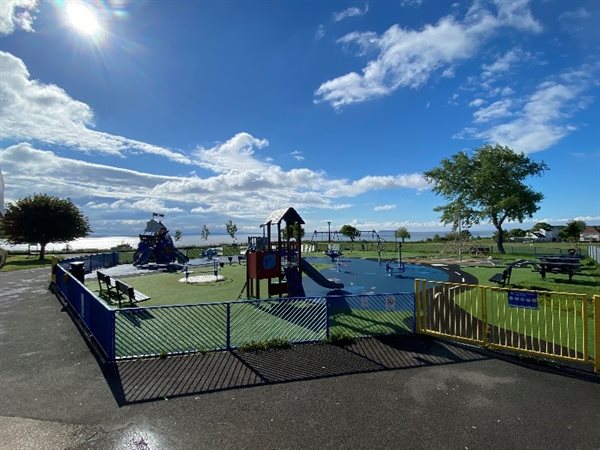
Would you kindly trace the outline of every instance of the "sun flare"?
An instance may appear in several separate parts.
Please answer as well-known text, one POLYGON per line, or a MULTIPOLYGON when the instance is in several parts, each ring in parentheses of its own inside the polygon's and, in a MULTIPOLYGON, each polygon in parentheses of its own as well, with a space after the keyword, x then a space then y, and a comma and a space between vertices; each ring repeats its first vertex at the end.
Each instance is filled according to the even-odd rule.
POLYGON ((80 33, 84 35, 95 36, 101 32, 101 26, 95 11, 89 6, 81 2, 67 2, 66 11, 67 18, 71 26, 80 33))

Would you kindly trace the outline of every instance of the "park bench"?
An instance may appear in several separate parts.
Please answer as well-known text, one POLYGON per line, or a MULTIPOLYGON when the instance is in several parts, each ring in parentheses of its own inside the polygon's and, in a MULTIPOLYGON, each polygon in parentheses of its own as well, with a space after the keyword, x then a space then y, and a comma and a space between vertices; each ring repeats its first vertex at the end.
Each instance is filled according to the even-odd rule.
POLYGON ((116 290, 116 286, 114 280, 109 276, 105 274, 100 271, 97 271, 97 278, 99 286, 100 293, 103 293, 105 289, 109 299, 109 300, 113 297, 117 296, 116 290))
POLYGON ((117 279, 114 280, 118 301, 121 308, 121 302, 123 298, 128 299, 131 305, 138 302, 144 301, 150 299, 150 297, 136 290, 132 287, 128 285, 117 279))
POLYGON ((151 298, 136 290, 132 287, 115 278, 113 278, 97 270, 97 277, 101 294, 106 290, 109 302, 113 299, 117 300, 120 308, 123 299, 128 299, 131 305, 138 302, 148 300, 151 298))
POLYGON ((489 280, 489 281, 500 284, 503 286, 510 283, 510 279, 512 272, 512 265, 510 265, 504 269, 501 273, 497 273, 492 276, 489 280))

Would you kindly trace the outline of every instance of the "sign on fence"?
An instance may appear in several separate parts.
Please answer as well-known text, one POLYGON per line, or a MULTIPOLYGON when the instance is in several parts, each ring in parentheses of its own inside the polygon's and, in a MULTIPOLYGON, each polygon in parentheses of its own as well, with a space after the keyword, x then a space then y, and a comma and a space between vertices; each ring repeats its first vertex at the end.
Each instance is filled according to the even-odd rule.
POLYGON ((512 307, 516 307, 536 309, 538 308, 538 297, 536 292, 532 292, 514 291, 510 290, 508 293, 508 305, 512 307))

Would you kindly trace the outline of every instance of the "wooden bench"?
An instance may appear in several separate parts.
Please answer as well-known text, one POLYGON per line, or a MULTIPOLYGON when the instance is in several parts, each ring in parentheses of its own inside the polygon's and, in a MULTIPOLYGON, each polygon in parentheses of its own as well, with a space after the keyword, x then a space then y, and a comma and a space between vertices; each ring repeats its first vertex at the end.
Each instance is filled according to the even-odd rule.
POLYGON ((100 271, 97 271, 97 276, 99 287, 100 293, 102 293, 106 290, 109 300, 113 297, 117 296, 116 290, 116 286, 114 280, 109 276, 105 274, 100 271))
POLYGON ((115 279, 115 285, 119 306, 121 308, 121 302, 124 297, 129 300, 130 304, 132 305, 135 303, 151 299, 150 297, 136 290, 132 287, 128 285, 117 279, 115 279))
POLYGON ((97 270, 97 277, 101 294, 106 291, 109 303, 113 299, 117 300, 120 308, 123 299, 128 299, 131 305, 138 302, 148 300, 151 298, 134 289, 130 286, 115 278, 113 278, 97 270))
POLYGON ((489 281, 497 283, 502 285, 503 286, 510 283, 510 279, 512 271, 512 265, 510 265, 504 269, 501 273, 494 274, 490 279, 489 277, 489 281))

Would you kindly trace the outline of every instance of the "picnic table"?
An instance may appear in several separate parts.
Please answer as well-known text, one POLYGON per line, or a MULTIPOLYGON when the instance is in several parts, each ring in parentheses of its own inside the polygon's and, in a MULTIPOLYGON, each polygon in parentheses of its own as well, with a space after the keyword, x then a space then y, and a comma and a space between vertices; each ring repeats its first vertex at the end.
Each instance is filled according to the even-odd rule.
POLYGON ((564 273, 569 275, 569 281, 572 281, 573 274, 581 268, 581 258, 577 256, 549 255, 545 256, 540 256, 539 258, 538 268, 534 269, 540 272, 542 278, 545 278, 546 273, 564 273))

